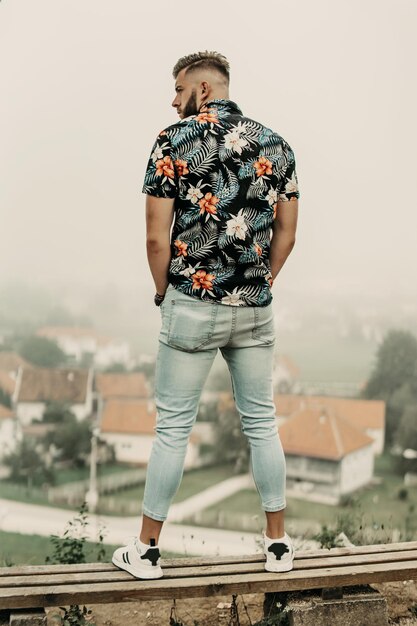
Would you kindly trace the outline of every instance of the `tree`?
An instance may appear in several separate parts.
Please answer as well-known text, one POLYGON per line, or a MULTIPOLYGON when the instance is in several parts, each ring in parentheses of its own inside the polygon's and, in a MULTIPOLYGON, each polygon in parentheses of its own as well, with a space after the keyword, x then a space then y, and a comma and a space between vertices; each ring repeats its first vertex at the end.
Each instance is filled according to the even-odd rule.
POLYGON ((78 422, 76 418, 73 414, 69 413, 65 418, 63 422, 57 425, 56 429, 47 433, 44 442, 46 446, 54 445, 59 451, 61 460, 70 461, 73 466, 81 466, 85 465, 91 446, 91 429, 89 421, 78 422))
POLYGON ((410 331, 396 330, 390 330, 385 337, 377 352, 376 363, 371 375, 363 392, 364 398, 375 398, 388 399, 392 393, 408 382, 412 385, 414 392, 417 393, 417 339, 410 331))
POLYGON ((11 399, 10 395, 1 388, 0 389, 0 404, 9 408, 13 407, 12 406, 11 399))
POLYGON ((75 419, 75 416, 69 408, 67 403, 54 402, 50 401, 51 402, 47 402, 46 407, 43 414, 42 419, 43 423, 62 423, 66 421, 75 419))
POLYGON ((39 337, 35 335, 28 335, 20 343, 18 351, 21 356, 33 364, 45 367, 56 367, 66 363, 67 359, 66 355, 57 344, 56 342, 43 337, 39 337))
MULTIPOLYGON (((417 451, 417 402, 416 404, 407 406, 402 415, 396 432, 395 441, 401 450, 410 449, 417 451)), ((401 456, 398 462, 399 468, 402 473, 409 471, 413 472, 417 472, 417 459, 406 459, 401 456)))
POLYGON ((10 468, 10 477, 12 481, 19 482, 27 482, 29 489, 34 485, 41 485, 45 483, 53 484, 54 480, 54 473, 52 468, 48 467, 34 441, 24 437, 18 444, 14 451, 4 457, 3 461, 6 466, 10 468))
POLYGON ((380 399, 386 401, 386 441, 390 444, 394 441, 395 433, 402 415, 408 406, 417 403, 417 339, 411 332, 400 330, 390 330, 385 337, 377 352, 375 365, 367 384, 361 395, 368 399, 380 399))

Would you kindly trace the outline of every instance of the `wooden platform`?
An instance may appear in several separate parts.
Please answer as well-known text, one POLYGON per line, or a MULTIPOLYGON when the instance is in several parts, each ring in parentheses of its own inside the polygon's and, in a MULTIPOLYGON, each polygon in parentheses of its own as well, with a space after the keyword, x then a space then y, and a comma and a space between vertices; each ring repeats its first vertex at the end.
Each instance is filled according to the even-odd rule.
POLYGON ((154 600, 164 598, 185 598, 220 595, 288 591, 347 586, 378 582, 417 579, 417 542, 408 542, 300 552, 296 554, 293 571, 286 573, 269 573, 264 570, 265 557, 261 554, 241 557, 204 557, 160 559, 165 574, 163 578, 148 581, 136 579, 111 564, 53 565, 0 568, 0 609, 7 609, 64 606, 72 604, 96 604, 137 600, 154 600))

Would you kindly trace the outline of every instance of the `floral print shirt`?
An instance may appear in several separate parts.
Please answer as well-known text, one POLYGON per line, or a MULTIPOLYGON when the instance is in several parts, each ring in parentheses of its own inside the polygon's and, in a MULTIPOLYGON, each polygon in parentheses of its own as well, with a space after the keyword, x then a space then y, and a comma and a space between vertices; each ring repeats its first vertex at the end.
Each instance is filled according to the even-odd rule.
POLYGON ((244 116, 236 102, 224 99, 214 99, 202 107, 197 115, 192 115, 162 130, 154 143, 147 167, 142 192, 156 197, 175 198, 175 216, 171 240, 171 260, 167 279, 175 288, 186 294, 199 299, 234 306, 267 306, 272 300, 272 279, 269 259, 271 228, 276 215, 277 200, 288 201, 299 196, 294 154, 287 142, 279 135, 260 123, 244 116))

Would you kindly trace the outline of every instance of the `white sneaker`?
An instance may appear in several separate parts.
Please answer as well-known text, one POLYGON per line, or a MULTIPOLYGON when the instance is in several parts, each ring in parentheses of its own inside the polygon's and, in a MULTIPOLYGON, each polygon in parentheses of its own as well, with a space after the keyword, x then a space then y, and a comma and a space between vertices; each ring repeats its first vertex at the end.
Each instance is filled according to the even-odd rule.
POLYGON ((264 552, 266 557, 265 568, 266 571, 275 572, 286 572, 293 569, 293 561, 295 553, 295 549, 289 536, 285 533, 283 539, 270 539, 263 530, 264 552))
POLYGON ((137 578, 146 579, 151 579, 163 577, 163 571, 160 565, 160 552, 158 547, 155 543, 155 539, 151 538, 149 545, 142 543, 137 537, 133 537, 131 543, 123 547, 116 549, 113 554, 112 559, 113 564, 122 569, 128 572, 137 578))

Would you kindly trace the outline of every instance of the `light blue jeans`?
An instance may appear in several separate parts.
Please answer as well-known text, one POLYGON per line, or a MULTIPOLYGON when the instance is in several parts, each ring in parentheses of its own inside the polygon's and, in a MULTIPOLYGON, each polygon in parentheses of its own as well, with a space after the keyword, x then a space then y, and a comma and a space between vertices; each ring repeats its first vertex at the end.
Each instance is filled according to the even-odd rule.
POLYGON ((188 440, 196 419, 201 393, 219 347, 229 368, 235 404, 241 419, 241 430, 249 439, 253 479, 260 497, 263 510, 271 512, 285 509, 285 459, 277 428, 272 376, 275 336, 272 304, 262 307, 234 306, 202 301, 181 293, 169 284, 164 301, 160 307, 162 319, 155 373, 156 433, 148 463, 142 513, 155 520, 164 521, 167 517, 170 504, 181 483, 188 440))

